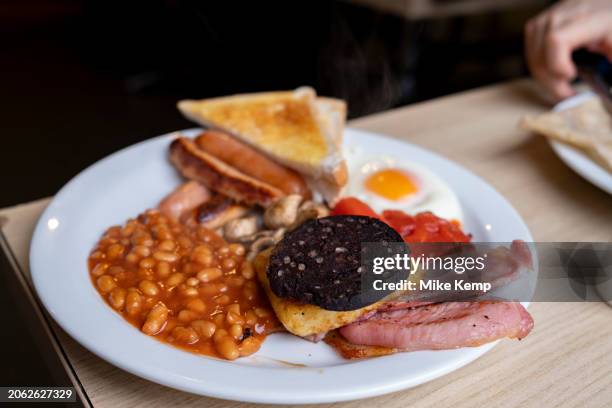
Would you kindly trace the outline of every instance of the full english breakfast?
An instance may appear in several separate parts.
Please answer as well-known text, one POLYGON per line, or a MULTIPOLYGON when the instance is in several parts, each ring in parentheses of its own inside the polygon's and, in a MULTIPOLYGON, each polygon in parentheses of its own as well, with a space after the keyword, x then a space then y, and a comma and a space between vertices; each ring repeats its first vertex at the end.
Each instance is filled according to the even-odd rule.
MULTIPOLYGON (((113 226, 106 231, 89 256, 89 269, 92 282, 105 301, 135 327, 159 340, 190 351, 231 360, 256 353, 266 336, 281 330, 314 342, 324 340, 346 358, 364 358, 404 351, 435 350, 477 346, 505 337, 521 339, 529 334, 534 320, 520 303, 489 300, 437 301, 412 298, 403 290, 372 292, 363 289, 362 243, 401 243, 409 252, 413 245, 425 243, 471 243, 471 235, 463 231, 461 206, 451 187, 428 169, 406 161, 379 157, 355 150, 359 168, 349 169, 343 155, 342 139, 347 107, 343 101, 317 96, 313 89, 305 87, 292 91, 249 94, 177 103, 182 114, 207 128, 194 138, 177 133, 169 145, 169 161, 185 180, 156 206, 121 226, 113 226)), ((532 262, 519 241, 495 253, 501 266, 498 283, 532 262)))

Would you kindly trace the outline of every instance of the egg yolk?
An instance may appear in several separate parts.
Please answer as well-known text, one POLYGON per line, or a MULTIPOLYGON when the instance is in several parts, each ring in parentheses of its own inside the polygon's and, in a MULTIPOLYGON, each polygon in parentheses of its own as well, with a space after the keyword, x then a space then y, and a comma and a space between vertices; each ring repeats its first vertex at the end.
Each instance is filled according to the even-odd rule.
POLYGON ((384 169, 371 174, 365 181, 365 187, 372 192, 379 196, 395 201, 416 193, 419 189, 418 185, 406 172, 395 169, 384 169))

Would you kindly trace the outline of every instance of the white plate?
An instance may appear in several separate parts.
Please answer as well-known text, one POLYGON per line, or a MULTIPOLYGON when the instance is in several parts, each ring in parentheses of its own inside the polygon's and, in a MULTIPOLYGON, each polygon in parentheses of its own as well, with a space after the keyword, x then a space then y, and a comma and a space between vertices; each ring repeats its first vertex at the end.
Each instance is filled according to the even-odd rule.
MULTIPOLYGON (((168 145, 173 136, 169 133, 126 148, 92 165, 68 183, 55 197, 38 222, 31 245, 30 262, 34 285, 42 301, 55 320, 75 339, 98 356, 127 371, 155 382, 193 393, 234 400, 271 403, 321 403, 370 397, 415 386, 462 367, 492 348, 495 343, 476 348, 406 353, 360 361, 345 361, 324 343, 314 344, 289 335, 277 334, 267 338, 261 350, 253 356, 231 362, 200 356, 171 347, 141 333, 105 304, 92 285, 85 262, 91 249, 108 226, 122 223, 156 204, 182 180, 167 160, 168 145), (307 367, 297 367, 287 363, 303 364, 307 367)), ((393 156, 418 163, 430 169, 454 188, 464 209, 465 228, 474 235, 475 241, 501 242, 519 238, 531 243, 532 238, 522 219, 503 197, 481 179, 449 160, 416 146, 361 131, 346 129, 345 147, 359 145, 374 155, 393 156)), ((185 132, 193 136, 197 130, 185 132)))
MULTIPOLYGON (((567 165, 584 178, 596 186, 612 195, 612 173, 607 170, 595 162, 587 155, 580 150, 564 143, 548 138, 550 144, 555 152, 562 160, 567 165)), ((569 98, 556 105, 553 109, 555 111, 562 111, 579 105, 587 100, 597 96, 592 92, 584 92, 569 98)))

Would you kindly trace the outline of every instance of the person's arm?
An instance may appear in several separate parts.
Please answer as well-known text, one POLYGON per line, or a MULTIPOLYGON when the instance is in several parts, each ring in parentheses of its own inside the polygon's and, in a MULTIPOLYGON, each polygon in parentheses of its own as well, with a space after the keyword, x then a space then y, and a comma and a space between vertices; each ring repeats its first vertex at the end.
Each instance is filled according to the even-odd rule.
POLYGON ((525 26, 525 49, 528 66, 533 76, 548 89, 557 101, 575 94, 569 82, 576 77, 577 71, 571 57, 573 50, 584 47, 604 55, 612 61, 612 0, 564 0, 531 19, 525 26))

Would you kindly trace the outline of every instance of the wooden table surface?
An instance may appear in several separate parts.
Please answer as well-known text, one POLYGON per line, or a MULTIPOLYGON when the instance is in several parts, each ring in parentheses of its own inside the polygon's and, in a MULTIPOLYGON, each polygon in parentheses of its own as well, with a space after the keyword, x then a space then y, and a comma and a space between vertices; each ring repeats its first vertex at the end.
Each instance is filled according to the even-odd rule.
MULTIPOLYGON (((516 128, 522 114, 544 111, 547 107, 538 102, 537 93, 531 81, 521 80, 480 89, 355 120, 349 126, 374 131, 406 140, 437 152, 463 165, 490 183, 508 199, 526 221, 536 241, 609 241, 612 236, 612 197, 585 181, 563 165, 543 139, 529 135, 516 128)), ((334 404, 339 407, 364 407, 373 406, 398 407, 413 406, 417 407, 528 406, 571 406, 612 407, 612 309, 604 303, 536 303, 529 308, 536 322, 533 332, 521 342, 504 340, 490 352, 469 365, 450 374, 412 389, 370 399, 334 404)), ((139 378, 112 366, 87 351, 54 324, 53 328, 68 359, 93 405, 97 407, 153 407, 176 406, 239 407, 247 404, 202 397, 170 389, 139 378)), ((24 274, 29 280, 28 261, 29 242, 36 220, 50 199, 38 201, 2 210, 0 216, 6 218, 3 231, 24 274)))

